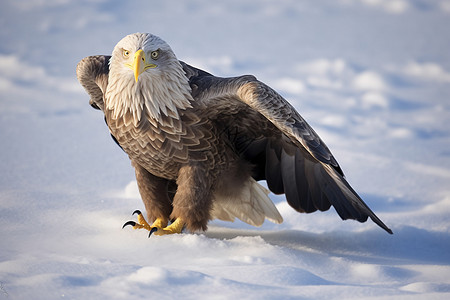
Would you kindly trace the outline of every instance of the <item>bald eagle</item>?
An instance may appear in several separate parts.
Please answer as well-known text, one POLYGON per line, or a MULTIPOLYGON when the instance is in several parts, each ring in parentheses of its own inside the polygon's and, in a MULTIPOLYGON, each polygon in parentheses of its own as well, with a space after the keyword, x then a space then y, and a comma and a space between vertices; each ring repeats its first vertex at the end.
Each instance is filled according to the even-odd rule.
POLYGON ((113 138, 128 155, 135 170, 138 187, 147 213, 147 219, 137 210, 137 221, 126 222, 135 228, 143 228, 157 235, 179 233, 185 228, 190 231, 207 230, 207 222, 215 218, 232 222, 236 218, 255 226, 259 226, 267 219, 279 224, 284 220, 268 196, 269 191, 256 181, 266 180, 268 188, 275 194, 285 194, 288 204, 298 212, 308 213, 328 210, 332 205, 341 218, 364 222, 369 218, 389 233, 393 233, 369 208, 347 182, 338 163, 320 137, 288 102, 274 90, 250 75, 228 78, 217 77, 178 60, 168 44, 157 36, 147 33, 136 33, 124 37, 115 47, 111 56, 89 56, 80 61, 77 67, 77 78, 91 97, 90 105, 103 111, 106 123, 113 138))

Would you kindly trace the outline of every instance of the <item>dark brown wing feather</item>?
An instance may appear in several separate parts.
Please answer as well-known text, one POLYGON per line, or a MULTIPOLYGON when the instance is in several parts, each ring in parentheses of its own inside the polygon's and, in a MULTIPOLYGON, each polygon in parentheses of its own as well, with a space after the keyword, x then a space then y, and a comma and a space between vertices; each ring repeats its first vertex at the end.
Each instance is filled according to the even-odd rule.
POLYGON ((108 83, 109 65, 110 56, 100 55, 95 56, 90 56, 83 59, 79 62, 76 69, 77 77, 79 81, 84 88, 91 97, 89 104, 96 109, 104 110, 104 93, 106 89, 108 83))
POLYGON ((232 132, 235 150, 248 161, 255 165, 255 172, 253 177, 258 180, 265 179, 270 190, 277 194, 285 193, 288 203, 299 212, 313 212, 317 210, 323 211, 329 209, 332 204, 342 219, 354 219, 364 223, 369 217, 378 225, 389 233, 393 233, 370 209, 347 182, 339 165, 326 145, 309 125, 287 101, 272 89, 252 76, 244 76, 232 78, 220 78, 203 71, 182 63, 190 82, 194 99, 203 103, 208 110, 209 118, 214 118, 213 113, 220 115, 216 120, 227 123, 222 126, 232 132), (232 111, 233 118, 226 118, 226 111, 232 111), (243 113, 234 112, 238 107, 243 113))

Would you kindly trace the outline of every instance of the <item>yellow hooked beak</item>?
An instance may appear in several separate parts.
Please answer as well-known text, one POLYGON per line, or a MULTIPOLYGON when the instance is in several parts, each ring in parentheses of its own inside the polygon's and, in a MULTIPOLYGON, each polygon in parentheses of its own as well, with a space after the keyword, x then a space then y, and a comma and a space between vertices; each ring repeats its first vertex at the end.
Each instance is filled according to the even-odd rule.
POLYGON ((141 49, 135 53, 134 58, 133 64, 131 68, 134 72, 134 74, 136 82, 138 82, 138 78, 141 73, 150 68, 155 68, 158 66, 157 65, 149 63, 147 63, 144 51, 141 49))

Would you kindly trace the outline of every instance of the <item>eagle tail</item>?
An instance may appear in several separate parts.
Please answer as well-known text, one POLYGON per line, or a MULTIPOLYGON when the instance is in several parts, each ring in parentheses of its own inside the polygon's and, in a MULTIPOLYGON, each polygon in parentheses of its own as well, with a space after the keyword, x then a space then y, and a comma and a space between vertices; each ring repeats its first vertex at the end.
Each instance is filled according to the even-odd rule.
POLYGON ((261 226, 266 218, 272 222, 279 224, 283 222, 283 219, 274 204, 268 196, 270 192, 252 178, 249 178, 237 196, 232 196, 216 195, 213 208, 212 216, 215 218, 226 221, 232 221, 236 218, 253 226, 261 226))

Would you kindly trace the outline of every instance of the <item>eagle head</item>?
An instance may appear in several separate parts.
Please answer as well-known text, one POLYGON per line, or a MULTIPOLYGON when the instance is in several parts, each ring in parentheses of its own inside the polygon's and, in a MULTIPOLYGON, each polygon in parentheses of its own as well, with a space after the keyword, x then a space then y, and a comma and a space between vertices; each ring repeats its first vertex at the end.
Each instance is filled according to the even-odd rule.
POLYGON ((143 118, 150 118, 154 121, 159 121, 163 115, 179 119, 179 111, 191 107, 192 98, 189 83, 181 64, 168 44, 160 38, 152 34, 146 33, 135 33, 127 36, 120 40, 114 48, 110 62, 110 67, 107 90, 105 96, 106 109, 111 110, 113 119, 124 118, 127 123, 132 122, 136 127, 143 118))

